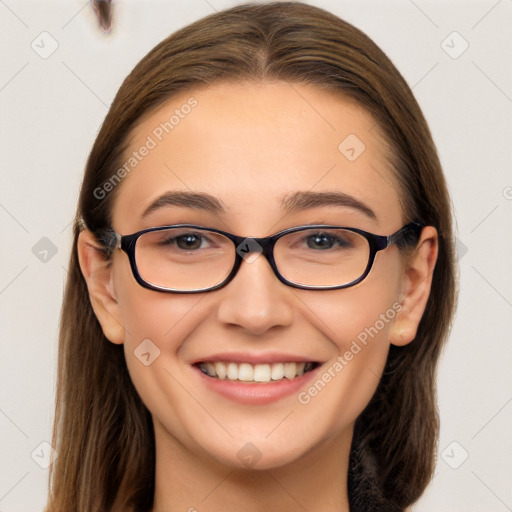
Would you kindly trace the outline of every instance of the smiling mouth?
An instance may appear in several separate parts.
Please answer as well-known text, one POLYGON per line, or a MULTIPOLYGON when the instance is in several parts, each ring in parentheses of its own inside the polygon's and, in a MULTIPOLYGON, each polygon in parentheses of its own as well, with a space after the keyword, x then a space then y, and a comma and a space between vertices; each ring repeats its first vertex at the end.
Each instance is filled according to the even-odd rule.
POLYGON ((313 362, 282 362, 267 364, 258 364, 227 362, 215 361, 217 362, 201 362, 196 365, 204 374, 215 379, 246 382, 273 382, 287 379, 291 380, 301 376, 317 367, 319 363, 313 362))

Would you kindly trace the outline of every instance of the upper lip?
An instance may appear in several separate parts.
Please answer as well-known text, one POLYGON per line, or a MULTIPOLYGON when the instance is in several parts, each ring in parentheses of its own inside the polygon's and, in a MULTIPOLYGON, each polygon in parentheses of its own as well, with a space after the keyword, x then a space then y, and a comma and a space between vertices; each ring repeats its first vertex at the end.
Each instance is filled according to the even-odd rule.
POLYGON ((270 353, 253 353, 227 352, 225 353, 218 353, 193 360, 191 364, 195 364, 209 362, 227 362, 255 364, 297 362, 317 362, 315 358, 301 356, 293 354, 278 353, 274 352, 270 353))

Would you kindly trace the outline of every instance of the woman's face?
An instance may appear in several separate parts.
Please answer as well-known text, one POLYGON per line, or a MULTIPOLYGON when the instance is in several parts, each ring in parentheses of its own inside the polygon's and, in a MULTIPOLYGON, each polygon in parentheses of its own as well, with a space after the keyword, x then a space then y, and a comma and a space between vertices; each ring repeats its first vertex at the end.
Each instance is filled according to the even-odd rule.
MULTIPOLYGON (((353 423, 372 397, 381 375, 391 341, 402 339, 397 331, 408 283, 405 259, 394 245, 378 253, 372 271, 362 283, 346 289, 322 291, 296 289, 279 282, 264 256, 244 260, 235 278, 223 288, 200 294, 161 293, 141 287, 134 278, 125 252, 114 251, 110 290, 115 299, 104 307, 110 313, 102 322, 106 334, 114 343, 123 343, 131 380, 154 419, 157 445, 180 446, 204 460, 221 462, 230 466, 266 468, 282 466, 333 442, 345 443, 351 439, 353 423), (233 381, 204 374, 198 363, 211 362, 269 364, 277 379, 268 383, 233 381), (280 363, 316 362, 316 368, 299 377, 279 379, 280 363)), ((147 117, 135 128, 127 156, 138 160, 119 186, 113 209, 113 229, 123 235, 156 226, 189 223, 220 229, 244 237, 265 237, 290 227, 311 224, 328 224, 358 228, 381 235, 390 235, 405 225, 399 194, 385 157, 385 148, 373 119, 358 105, 311 86, 276 83, 219 84, 179 95, 147 117), (220 208, 212 212, 204 207, 160 201, 160 206, 142 215, 162 195, 174 192, 209 195, 220 208), (300 192, 314 199, 286 212, 282 201, 300 192), (322 202, 321 193, 338 193, 353 197, 355 202, 322 202)))

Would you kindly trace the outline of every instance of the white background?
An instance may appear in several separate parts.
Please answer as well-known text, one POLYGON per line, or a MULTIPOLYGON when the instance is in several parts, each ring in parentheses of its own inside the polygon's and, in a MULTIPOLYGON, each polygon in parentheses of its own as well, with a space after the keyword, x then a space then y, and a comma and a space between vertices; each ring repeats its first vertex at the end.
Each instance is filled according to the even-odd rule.
MULTIPOLYGON (((59 314, 71 243, 71 222, 86 158, 106 111, 124 77, 151 48, 175 30, 207 14, 237 4, 227 0, 148 1, 120 0, 115 4, 115 27, 108 36, 98 30, 90 3, 83 0, 40 1, 0 0, 0 236, 0 346, 0 512, 42 510, 46 499, 47 474, 30 456, 48 449, 39 443, 50 440, 53 415, 59 314), (57 252, 44 262, 36 256, 45 236, 57 252), (49 49, 52 38, 59 44, 55 52, 44 60, 33 50, 30 43, 49 49), (46 30, 52 37, 39 35, 46 30)), ((387 53, 410 84, 428 120, 444 166, 456 213, 460 271, 460 304, 451 338, 442 358, 439 375, 439 397, 442 426, 437 473, 425 496, 412 508, 416 512, 504 512, 512 509, 512 321, 512 50, 512 0, 448 1, 407 0, 374 2, 325 0, 309 2, 331 11, 362 29, 387 53), (465 47, 465 40, 470 47, 457 58, 451 58, 465 47)))

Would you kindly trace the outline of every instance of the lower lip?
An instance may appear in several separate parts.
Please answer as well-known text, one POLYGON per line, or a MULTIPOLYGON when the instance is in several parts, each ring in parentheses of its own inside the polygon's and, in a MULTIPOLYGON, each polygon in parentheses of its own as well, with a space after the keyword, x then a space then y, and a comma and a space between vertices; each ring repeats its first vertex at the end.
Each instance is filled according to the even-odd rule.
POLYGON ((262 405, 271 403, 297 392, 302 387, 308 383, 318 371, 318 367, 300 376, 290 379, 284 378, 278 381, 273 381, 262 383, 253 382, 233 381, 226 379, 213 378, 205 374, 197 367, 193 366, 193 368, 207 387, 215 392, 240 404, 257 405, 262 405))

